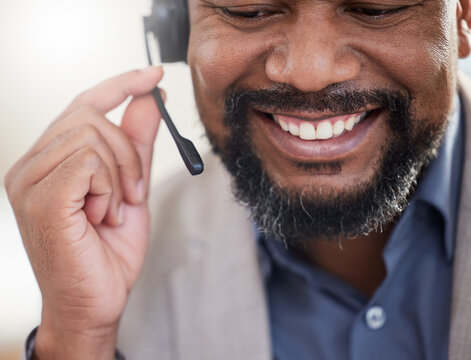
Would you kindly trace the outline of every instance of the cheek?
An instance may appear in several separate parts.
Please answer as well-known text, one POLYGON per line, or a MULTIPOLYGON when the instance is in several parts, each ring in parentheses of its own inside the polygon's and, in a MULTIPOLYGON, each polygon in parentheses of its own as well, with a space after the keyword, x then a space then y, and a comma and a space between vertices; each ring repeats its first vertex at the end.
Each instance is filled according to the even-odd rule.
POLYGON ((234 64, 227 63, 227 49, 221 45, 221 41, 213 40, 211 41, 205 41, 191 47, 189 53, 189 62, 191 67, 193 79, 195 86, 198 86, 199 90, 214 98, 213 101, 218 97, 214 94, 219 94, 224 88, 226 83, 230 82, 233 71, 231 71, 234 64))
MULTIPOLYGON (((235 30, 227 25, 216 26, 215 24, 208 26, 203 23, 192 28, 188 57, 194 79, 203 90, 212 89, 207 92, 215 98, 220 94, 226 91, 232 84, 236 83, 240 86, 249 85, 248 81, 253 81, 255 77, 259 78, 264 77, 265 69, 265 60, 269 52, 275 45, 276 39, 282 35, 268 31, 261 31, 250 33, 235 30), (211 26, 216 29, 211 30, 211 26)), ((261 86, 260 82, 255 82, 254 86, 261 86)))
POLYGON ((230 80, 231 71, 227 71, 227 65, 224 58, 225 51, 221 47, 218 41, 214 40, 206 41, 199 41, 191 38, 188 56, 188 62, 190 66, 194 90, 194 94, 201 120, 206 128, 211 134, 218 135, 217 141, 220 147, 221 145, 220 141, 225 131, 222 122, 224 106, 224 99, 223 92, 226 85, 230 80))
MULTIPOLYGON (((209 30, 205 30, 195 27, 192 31, 188 56, 188 61, 191 71, 195 96, 201 118, 205 126, 212 134, 216 135, 220 141, 229 134, 223 125, 223 120, 225 95, 231 90, 234 84, 238 86, 249 86, 248 81, 253 81, 255 73, 263 74, 264 62, 260 57, 266 51, 260 44, 264 44, 263 35, 257 34, 253 35, 239 34, 219 29, 216 34, 209 30), (199 36, 194 34, 204 34, 204 38, 199 36)), ((260 81, 250 85, 261 86, 260 81)))
POLYGON ((390 79, 401 88, 408 91, 413 101, 413 107, 416 112, 415 117, 426 119, 437 122, 442 120, 451 110, 453 102, 453 98, 457 88, 456 69, 457 48, 456 33, 452 19, 448 22, 436 19, 436 21, 424 22, 420 26, 411 26, 388 36, 386 42, 384 38, 371 42, 375 46, 365 50, 365 54, 369 54, 369 63, 375 68, 374 72, 388 83, 390 79))
POLYGON ((218 137, 214 139, 221 148, 225 137, 229 135, 223 125, 224 101, 224 92, 227 86, 231 82, 232 72, 227 70, 231 66, 225 62, 225 49, 221 47, 217 40, 199 42, 197 46, 191 46, 189 50, 188 61, 191 71, 194 89, 194 94, 201 120, 206 128, 212 135, 218 137))

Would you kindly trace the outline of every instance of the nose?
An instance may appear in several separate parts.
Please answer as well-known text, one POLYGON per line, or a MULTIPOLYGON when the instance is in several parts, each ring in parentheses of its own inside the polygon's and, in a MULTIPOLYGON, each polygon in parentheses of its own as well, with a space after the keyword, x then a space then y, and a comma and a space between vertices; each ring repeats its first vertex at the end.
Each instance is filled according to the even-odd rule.
POLYGON ((313 92, 321 90, 330 85, 354 79, 360 73, 361 67, 360 56, 348 44, 348 36, 335 24, 328 20, 321 20, 317 19, 306 24, 299 20, 295 25, 284 31, 284 36, 272 48, 266 60, 265 71, 268 78, 275 82, 289 84, 304 92, 313 92))

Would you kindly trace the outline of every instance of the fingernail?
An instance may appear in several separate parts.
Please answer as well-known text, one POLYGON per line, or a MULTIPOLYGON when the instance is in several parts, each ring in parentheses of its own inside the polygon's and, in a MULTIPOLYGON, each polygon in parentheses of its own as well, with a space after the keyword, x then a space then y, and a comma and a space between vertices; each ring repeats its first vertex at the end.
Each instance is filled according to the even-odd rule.
POLYGON ((118 222, 119 224, 123 224, 124 222, 124 203, 121 203, 121 204, 118 211, 118 222))
POLYGON ((144 181, 145 180, 140 180, 137 185, 137 197, 139 202, 143 202, 145 200, 146 192, 144 181))

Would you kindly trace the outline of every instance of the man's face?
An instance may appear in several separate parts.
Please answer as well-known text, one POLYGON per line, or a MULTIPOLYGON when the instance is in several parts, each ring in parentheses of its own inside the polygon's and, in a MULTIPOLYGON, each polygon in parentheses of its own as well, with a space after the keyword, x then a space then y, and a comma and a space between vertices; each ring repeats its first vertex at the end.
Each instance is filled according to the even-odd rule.
MULTIPOLYGON (((312 221, 320 215, 335 217, 353 213, 352 206, 369 196, 377 202, 392 202, 396 197, 399 201, 391 206, 396 210, 377 208, 369 217, 390 212, 381 222, 389 221, 400 213, 423 167, 434 153, 443 134, 456 90, 457 37, 456 2, 448 0, 242 0, 189 0, 191 19, 191 32, 189 56, 198 108, 203 122, 213 143, 233 175, 237 176, 238 164, 248 152, 251 158, 245 166, 261 168, 254 174, 245 174, 257 183, 270 183, 255 191, 276 192, 278 202, 297 203, 312 221), (396 176, 404 179, 387 181, 396 176), (306 212, 303 201, 310 206, 306 212), (377 193, 391 191, 385 196, 377 193)), ((314 235, 322 237, 342 234, 344 225, 348 234, 374 230, 371 226, 349 225, 347 220, 335 219, 314 235)), ((249 203, 256 195, 247 193, 238 197, 249 203)), ((371 219, 357 219, 358 223, 375 221, 371 219)), ((239 179, 240 187, 251 179, 239 179)), ((280 217, 284 211, 279 209, 273 217, 280 217)), ((259 199, 249 206, 257 207, 259 199)), ((277 226, 272 218, 270 227, 277 226)), ((368 203, 362 207, 373 207, 368 203)))

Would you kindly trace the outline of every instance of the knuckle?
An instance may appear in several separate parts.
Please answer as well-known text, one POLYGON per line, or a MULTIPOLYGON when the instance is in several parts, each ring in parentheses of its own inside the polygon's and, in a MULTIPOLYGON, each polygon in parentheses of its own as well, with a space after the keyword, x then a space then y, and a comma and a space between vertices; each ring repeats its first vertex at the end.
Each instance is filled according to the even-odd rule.
POLYGON ((93 143, 98 143, 101 139, 101 135, 99 131, 93 124, 88 123, 80 125, 77 129, 77 130, 81 137, 93 143))
POLYGON ((92 147, 98 151, 103 155, 103 160, 108 162, 112 161, 112 162, 116 163, 116 156, 114 152, 110 149, 104 137, 98 128, 92 124, 88 123, 80 126, 77 130, 79 133, 81 138, 85 140, 85 143, 92 147))
POLYGON ((77 108, 77 109, 74 113, 74 117, 76 117, 80 119, 81 120, 88 120, 91 118, 95 118, 99 116, 99 112, 93 107, 89 105, 84 105, 77 108))
POLYGON ((64 126, 67 128, 69 128, 92 121, 93 123, 100 116, 99 112, 90 105, 75 104, 75 100, 64 113, 54 121, 53 125, 57 125, 64 126))
POLYGON ((90 167, 95 169, 101 166, 102 166, 103 163, 101 158, 94 148, 90 147, 85 147, 79 152, 78 156, 79 156, 82 163, 81 165, 86 168, 90 168, 90 167))
POLYGON ((87 121, 91 118, 95 118, 95 117, 99 116, 99 112, 91 105, 87 104, 85 100, 81 100, 77 101, 73 100, 75 101, 71 104, 72 109, 67 115, 64 119, 68 119, 68 121, 77 122, 79 123, 87 121))

